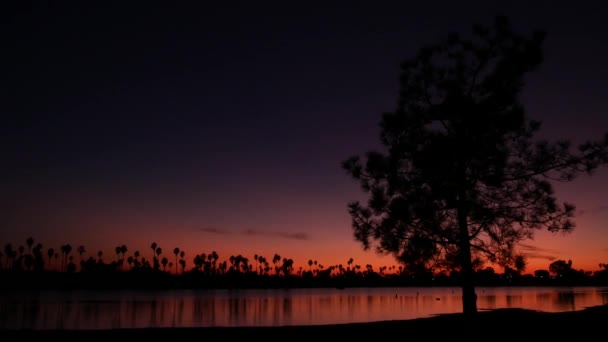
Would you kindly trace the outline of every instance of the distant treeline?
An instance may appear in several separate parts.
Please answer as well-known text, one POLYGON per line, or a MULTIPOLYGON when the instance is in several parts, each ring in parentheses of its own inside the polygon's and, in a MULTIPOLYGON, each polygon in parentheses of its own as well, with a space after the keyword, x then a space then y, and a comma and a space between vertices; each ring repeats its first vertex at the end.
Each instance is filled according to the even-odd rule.
MULTIPOLYGON (((32 238, 27 238, 25 244, 15 248, 9 242, 0 253, 1 287, 7 289, 117 289, 121 288, 144 289, 175 288, 248 288, 347 287, 412 286, 460 286, 460 274, 458 270, 420 270, 413 272, 399 266, 383 266, 375 269, 372 265, 358 266, 351 257, 346 263, 327 267, 311 259, 307 261, 308 268, 302 267, 294 270, 294 261, 276 254, 269 260, 260 255, 255 254, 252 261, 241 255, 231 256, 223 261, 215 251, 195 255, 188 263, 184 251, 174 248, 168 256, 164 256, 162 248, 155 242, 151 244, 149 253, 152 258, 146 259, 138 250, 129 255, 126 245, 116 246, 116 257, 105 259, 101 251, 89 257, 84 246, 79 246, 74 250, 70 244, 63 245, 57 250, 50 248, 45 249, 32 238)), ((518 263, 517 269, 504 267, 504 273, 498 273, 491 267, 476 267, 476 285, 486 286, 608 285, 608 264, 600 264, 600 270, 595 272, 573 269, 572 261, 558 260, 550 264, 548 270, 537 270, 532 274, 522 274, 525 269, 525 263, 518 263)))

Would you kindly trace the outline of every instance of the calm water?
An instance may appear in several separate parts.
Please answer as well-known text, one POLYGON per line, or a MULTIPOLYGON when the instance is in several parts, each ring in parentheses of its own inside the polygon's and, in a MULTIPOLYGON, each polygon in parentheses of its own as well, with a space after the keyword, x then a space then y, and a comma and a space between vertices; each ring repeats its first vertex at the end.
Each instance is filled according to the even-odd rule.
MULTIPOLYGON (((239 326, 309 325, 408 319, 461 311, 460 288, 353 288, 343 290, 331 289, 249 290, 184 290, 153 292, 75 292, 5 293, 0 296, 0 328, 37 329, 90 329, 164 327, 239 326)), ((589 306, 608 304, 608 288, 589 287, 571 288, 550 288, 517 287, 513 288, 477 288, 479 309, 512 308, 525 308, 551 312, 579 310, 589 306)))

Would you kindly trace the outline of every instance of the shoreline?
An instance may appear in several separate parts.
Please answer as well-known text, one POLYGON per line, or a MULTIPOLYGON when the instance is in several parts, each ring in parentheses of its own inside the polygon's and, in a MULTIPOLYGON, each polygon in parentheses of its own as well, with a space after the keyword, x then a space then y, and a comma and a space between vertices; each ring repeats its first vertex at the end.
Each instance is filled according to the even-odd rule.
POLYGON ((173 328, 130 328, 95 330, 0 330, 0 337, 4 338, 39 339, 43 338, 53 340, 59 337, 63 342, 75 340, 116 338, 121 339, 143 338, 155 340, 159 338, 171 339, 198 336, 202 338, 230 338, 245 337, 249 339, 262 338, 268 341, 283 341, 292 336, 303 338, 345 338, 352 339, 390 337, 401 335, 424 336, 431 339, 440 338, 464 338, 485 340, 492 339, 486 333, 496 334, 500 337, 517 336, 538 336, 544 338, 562 338, 566 335, 577 338, 601 335, 608 318, 608 303, 575 311, 553 313, 517 308, 499 309, 479 311, 475 316, 466 316, 461 313, 440 314, 430 317, 401 320, 323 325, 308 325, 265 327, 195 327, 173 328))

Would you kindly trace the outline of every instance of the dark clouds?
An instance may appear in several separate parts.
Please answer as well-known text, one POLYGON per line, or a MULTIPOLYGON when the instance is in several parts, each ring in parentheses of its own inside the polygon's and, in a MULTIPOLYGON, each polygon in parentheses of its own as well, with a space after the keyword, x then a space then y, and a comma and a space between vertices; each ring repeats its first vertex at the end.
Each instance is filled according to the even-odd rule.
POLYGON ((218 234, 236 234, 262 236, 273 237, 294 240, 310 240, 309 234, 301 232, 274 231, 266 231, 254 229, 248 229, 237 231, 232 231, 227 229, 223 229, 214 227, 205 227, 200 230, 205 233, 218 234))
POLYGON ((552 249, 543 248, 527 244, 519 244, 523 255, 531 259, 542 259, 550 261, 556 260, 557 258, 556 254, 560 252, 552 249))
POLYGON ((608 205, 598 205, 600 206, 592 207, 594 208, 580 210, 578 213, 579 216, 583 216, 583 215, 587 216, 592 215, 597 215, 602 214, 608 212, 608 205))

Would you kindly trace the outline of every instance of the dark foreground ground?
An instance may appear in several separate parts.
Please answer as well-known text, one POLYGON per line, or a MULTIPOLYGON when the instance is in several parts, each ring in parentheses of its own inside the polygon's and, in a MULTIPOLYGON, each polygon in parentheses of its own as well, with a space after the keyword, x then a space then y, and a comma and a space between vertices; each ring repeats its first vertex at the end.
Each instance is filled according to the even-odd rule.
POLYGON ((358 341, 371 338, 378 339, 409 341, 516 341, 549 341, 553 340, 600 341, 608 341, 608 305, 593 307, 581 311, 561 313, 548 313, 519 309, 504 309, 482 312, 473 317, 466 317, 461 314, 449 314, 426 318, 410 320, 337 325, 270 327, 216 328, 177 328, 62 331, 20 331, 0 330, 0 341, 98 341, 185 341, 193 339, 205 341, 232 340, 236 338, 251 341, 282 341, 291 340, 304 341, 333 340, 343 342, 358 341))

